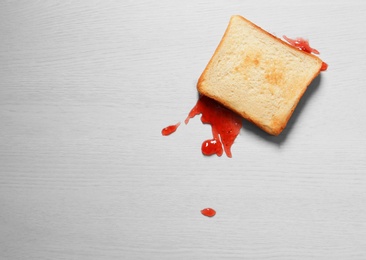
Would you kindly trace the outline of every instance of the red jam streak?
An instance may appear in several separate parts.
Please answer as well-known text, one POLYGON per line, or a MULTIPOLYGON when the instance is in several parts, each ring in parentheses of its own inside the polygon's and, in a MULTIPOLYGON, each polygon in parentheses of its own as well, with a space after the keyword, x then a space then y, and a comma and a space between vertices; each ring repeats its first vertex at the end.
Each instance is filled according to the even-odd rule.
POLYGON ((185 124, 188 124, 189 120, 197 115, 201 114, 201 119, 202 123, 211 125, 213 138, 203 142, 201 149, 204 155, 214 155, 221 156, 224 150, 228 157, 232 158, 231 147, 239 133, 242 126, 242 118, 238 115, 230 110, 226 108, 217 102, 205 96, 201 95, 195 106, 194 106, 185 120, 185 124))
POLYGON ((175 132, 179 126, 180 124, 180 122, 178 123, 177 124, 168 126, 162 129, 162 135, 165 136, 169 135, 175 132))
MULTIPOLYGON (((308 40, 302 39, 304 38, 299 38, 293 39, 289 38, 284 35, 283 37, 288 43, 297 48, 308 53, 320 54, 320 52, 319 51, 315 49, 310 47, 308 40)), ((328 64, 324 62, 322 64, 321 71, 323 71, 327 70, 328 66, 328 64)))
POLYGON ((210 208, 206 208, 202 210, 201 209, 201 214, 207 217, 212 217, 216 215, 216 211, 214 209, 210 208))
POLYGON ((308 40, 306 40, 302 38, 291 39, 285 36, 283 36, 284 39, 293 46, 299 49, 308 53, 320 54, 318 50, 315 49, 310 47, 308 40))

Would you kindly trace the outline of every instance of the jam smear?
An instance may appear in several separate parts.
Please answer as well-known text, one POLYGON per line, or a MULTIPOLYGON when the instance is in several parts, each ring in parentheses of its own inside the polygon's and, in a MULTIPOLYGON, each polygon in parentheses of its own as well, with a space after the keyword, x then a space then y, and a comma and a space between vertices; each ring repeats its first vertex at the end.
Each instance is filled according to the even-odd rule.
POLYGON ((180 124, 180 122, 178 123, 177 124, 168 126, 162 129, 162 135, 165 136, 169 135, 175 132, 179 126, 180 124))
POLYGON ((206 208, 202 210, 201 209, 201 214, 207 217, 212 217, 216 215, 216 211, 214 209, 210 208, 206 208))
POLYGON ((283 36, 284 39, 293 46, 299 49, 308 53, 320 54, 318 50, 315 49, 310 47, 308 40, 301 38, 292 39, 285 36, 283 36))
POLYGON ((202 123, 211 125, 213 138, 204 141, 201 148, 204 155, 211 155, 216 154, 217 156, 221 156, 224 150, 228 157, 232 158, 231 148, 236 138, 239 133, 242 126, 242 118, 238 115, 232 111, 226 108, 214 100, 202 95, 201 95, 198 100, 196 104, 192 109, 185 120, 185 124, 188 124, 189 120, 197 115, 201 114, 201 119, 202 123))

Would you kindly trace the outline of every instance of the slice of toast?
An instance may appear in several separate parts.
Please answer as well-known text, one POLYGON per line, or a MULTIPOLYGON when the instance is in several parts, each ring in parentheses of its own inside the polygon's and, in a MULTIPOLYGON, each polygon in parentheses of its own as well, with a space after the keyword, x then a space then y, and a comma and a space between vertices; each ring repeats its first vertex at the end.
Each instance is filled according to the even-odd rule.
POLYGON ((297 49, 269 33, 242 17, 237 15, 231 17, 229 24, 221 41, 210 61, 198 81, 197 88, 200 93, 213 99, 252 122, 271 135, 279 135, 285 127, 299 101, 310 83, 320 72, 323 63, 321 59, 313 55, 297 49))

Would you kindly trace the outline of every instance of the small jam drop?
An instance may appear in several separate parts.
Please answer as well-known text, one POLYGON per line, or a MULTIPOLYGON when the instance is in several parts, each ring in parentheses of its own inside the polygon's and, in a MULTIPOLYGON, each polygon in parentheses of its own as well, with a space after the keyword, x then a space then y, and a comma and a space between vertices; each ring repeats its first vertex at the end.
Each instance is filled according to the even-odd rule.
POLYGON ((201 149, 203 154, 208 156, 216 154, 219 156, 220 156, 223 154, 223 150, 222 145, 220 141, 215 139, 210 139, 203 142, 202 145, 201 149))
POLYGON ((322 64, 321 71, 323 71, 327 70, 328 66, 328 64, 324 62, 322 64))
POLYGON ((206 208, 202 210, 201 209, 201 214, 207 217, 212 217, 216 215, 216 211, 214 209, 210 208, 206 208))
POLYGON ((291 39, 285 36, 283 36, 284 39, 293 46, 299 49, 308 53, 320 54, 319 51, 313 48, 311 48, 308 41, 302 38, 291 39))
POLYGON ((242 118, 238 115, 232 111, 226 108, 217 102, 205 96, 201 95, 196 104, 192 109, 186 118, 185 123, 188 124, 189 120, 197 115, 201 114, 201 119, 202 123, 211 125, 212 131, 213 139, 207 140, 203 142, 202 147, 202 153, 205 155, 211 155, 215 154, 221 156, 224 150, 227 156, 232 158, 231 147, 240 131, 242 124, 242 118))
POLYGON ((179 126, 180 124, 180 122, 178 123, 177 124, 168 126, 162 129, 162 135, 165 136, 169 135, 175 132, 179 126))

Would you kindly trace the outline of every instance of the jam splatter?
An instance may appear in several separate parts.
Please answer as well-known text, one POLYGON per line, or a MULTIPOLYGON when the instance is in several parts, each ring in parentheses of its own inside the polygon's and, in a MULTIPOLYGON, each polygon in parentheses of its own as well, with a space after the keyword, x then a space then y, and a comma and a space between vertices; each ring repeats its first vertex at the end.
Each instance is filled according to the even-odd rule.
POLYGON ((216 211, 214 209, 210 208, 206 208, 202 210, 201 209, 201 214, 207 217, 212 217, 216 215, 216 211))
MULTIPOLYGON (((283 37, 288 43, 302 51, 309 53, 319 54, 321 53, 317 50, 311 47, 310 48, 309 41, 299 37, 300 38, 293 39, 289 38, 284 35, 283 37)), ((328 66, 328 64, 324 62, 322 64, 321 71, 323 71, 327 70, 328 66)))
POLYGON ((210 124, 212 129, 213 138, 208 140, 204 141, 201 148, 204 155, 211 155, 215 154, 221 156, 224 150, 228 157, 232 158, 231 148, 236 138, 239 133, 242 126, 242 118, 238 115, 230 110, 226 108, 217 102, 205 96, 201 95, 199 99, 186 118, 185 123, 188 124, 189 120, 197 115, 201 114, 201 119, 202 123, 206 124, 210 124))
MULTIPOLYGON (((206 140, 202 143, 201 149, 203 154, 208 156, 216 154, 217 156, 221 156, 225 152, 228 157, 232 158, 231 148, 242 126, 242 118, 238 115, 220 104, 214 100, 202 95, 201 94, 196 104, 191 110, 185 120, 185 124, 188 124, 189 120, 197 115, 202 114, 201 121, 205 124, 210 124, 212 129, 213 138, 206 140)), ((180 123, 163 128, 162 135, 169 135, 177 130, 180 123)))
POLYGON ((165 136, 169 135, 175 132, 179 126, 180 124, 180 122, 178 123, 177 124, 168 126, 162 129, 162 135, 165 136))

